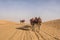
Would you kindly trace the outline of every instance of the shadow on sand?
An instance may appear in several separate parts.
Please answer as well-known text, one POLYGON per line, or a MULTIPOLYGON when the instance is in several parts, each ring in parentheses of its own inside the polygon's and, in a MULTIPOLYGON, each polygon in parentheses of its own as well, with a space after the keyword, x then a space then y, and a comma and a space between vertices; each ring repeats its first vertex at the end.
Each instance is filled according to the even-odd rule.
POLYGON ((25 26, 17 28, 16 29, 22 30, 26 30, 27 31, 31 29, 31 26, 27 25, 25 25, 25 26))

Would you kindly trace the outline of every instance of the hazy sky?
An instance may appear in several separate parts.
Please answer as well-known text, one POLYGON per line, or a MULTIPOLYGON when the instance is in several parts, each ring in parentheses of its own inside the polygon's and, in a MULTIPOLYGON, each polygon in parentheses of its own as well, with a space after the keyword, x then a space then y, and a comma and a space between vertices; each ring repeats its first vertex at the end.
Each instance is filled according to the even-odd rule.
POLYGON ((12 0, 14 1, 6 0, 7 1, 1 0, 0 3, 0 19, 3 20, 9 20, 18 22, 20 19, 24 19, 28 20, 33 17, 37 17, 35 16, 39 17, 40 16, 41 17, 43 21, 47 21, 56 19, 60 19, 60 0, 34 0, 36 1, 32 0, 24 0, 20 1, 22 0, 18 1, 20 0, 14 0, 16 1, 12 0))

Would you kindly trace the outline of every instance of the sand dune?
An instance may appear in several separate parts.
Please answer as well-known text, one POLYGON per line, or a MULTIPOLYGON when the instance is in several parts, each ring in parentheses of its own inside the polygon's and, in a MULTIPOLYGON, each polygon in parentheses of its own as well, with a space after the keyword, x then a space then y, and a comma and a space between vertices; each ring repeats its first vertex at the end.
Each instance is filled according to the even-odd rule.
POLYGON ((35 32, 30 30, 25 30, 17 29, 15 28, 22 27, 26 24, 21 25, 23 24, 19 24, 14 22, 4 21, 0 20, 0 40, 60 40, 60 27, 59 23, 60 25, 60 20, 55 20, 42 23, 40 30, 40 32, 36 31, 35 32), (9 24, 9 25, 8 26, 8 24, 9 24))
POLYGON ((4 25, 9 24, 17 24, 19 23, 9 21, 5 20, 0 20, 0 25, 6 24, 4 25))
POLYGON ((58 20, 47 21, 49 22, 44 22, 43 25, 47 26, 54 27, 58 29, 60 29, 60 19, 56 19, 58 20))

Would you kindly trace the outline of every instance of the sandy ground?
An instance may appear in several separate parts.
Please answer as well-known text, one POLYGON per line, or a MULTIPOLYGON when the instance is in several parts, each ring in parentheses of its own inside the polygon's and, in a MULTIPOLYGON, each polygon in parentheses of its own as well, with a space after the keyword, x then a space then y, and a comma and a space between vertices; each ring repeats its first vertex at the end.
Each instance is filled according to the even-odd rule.
MULTIPOLYGON (((31 31, 31 30, 21 30, 21 29, 15 29, 19 27, 23 27, 25 24, 17 24, 15 23, 15 24, 14 23, 12 24, 12 23, 9 23, 7 24, 4 22, 3 23, 2 22, 0 23, 0 40, 60 40, 60 29, 57 28, 49 25, 51 25, 43 24, 41 25, 40 31, 38 32, 37 31, 31 31), (1 24, 2 23, 2 24, 1 24)), ((58 25, 57 26, 58 26, 58 25)))

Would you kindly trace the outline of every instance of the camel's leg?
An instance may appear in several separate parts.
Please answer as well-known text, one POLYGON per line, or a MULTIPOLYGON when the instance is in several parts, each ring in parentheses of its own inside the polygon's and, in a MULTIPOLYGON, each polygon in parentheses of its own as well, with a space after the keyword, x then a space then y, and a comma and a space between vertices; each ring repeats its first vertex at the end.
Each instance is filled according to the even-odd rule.
POLYGON ((38 23, 38 29, 40 30, 41 23, 38 23))
POLYGON ((40 30, 40 25, 38 25, 38 29, 40 30))
POLYGON ((34 25, 32 25, 32 31, 34 31, 34 25))
POLYGON ((35 31, 39 32, 40 30, 40 26, 41 25, 37 24, 37 30, 35 31))

